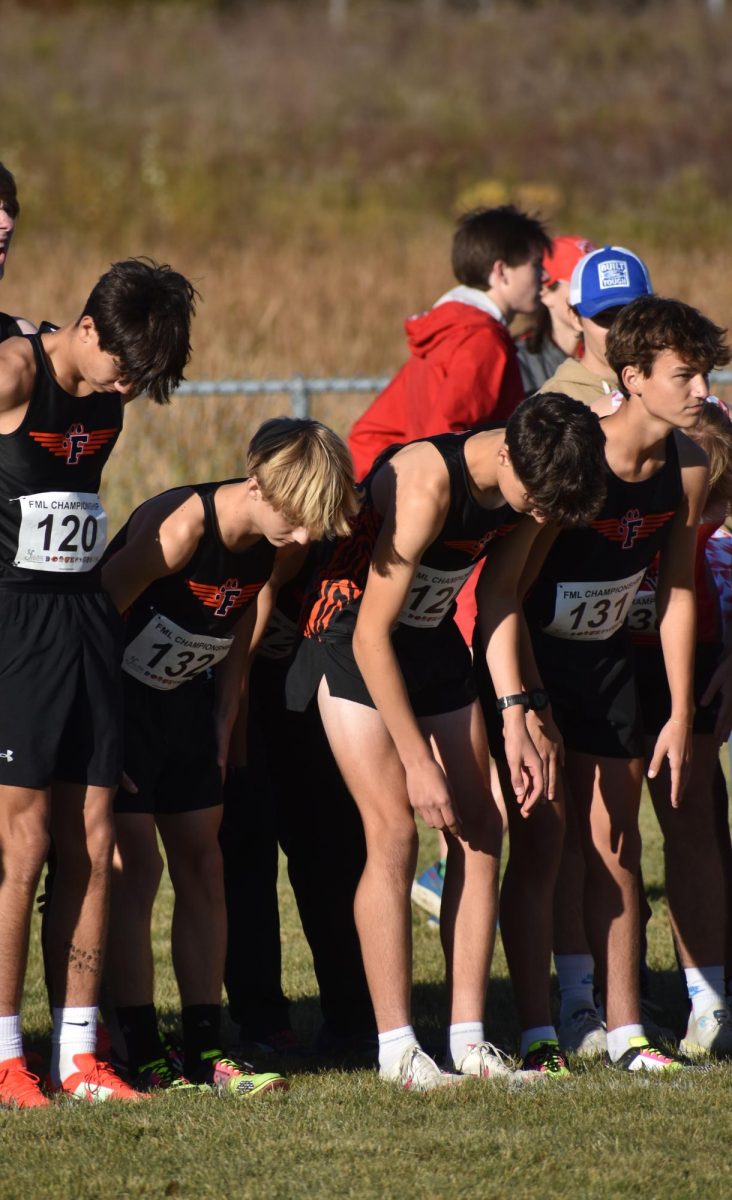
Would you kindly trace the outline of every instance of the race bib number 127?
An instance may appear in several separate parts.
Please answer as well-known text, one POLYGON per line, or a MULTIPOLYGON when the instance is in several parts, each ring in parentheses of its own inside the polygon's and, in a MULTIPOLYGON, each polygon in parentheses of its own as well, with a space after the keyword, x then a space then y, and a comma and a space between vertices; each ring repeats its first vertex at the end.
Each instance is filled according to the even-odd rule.
POLYGON ((588 641, 599 641, 606 640, 619 630, 628 615, 635 594, 645 574, 645 568, 629 578, 619 580, 563 583, 556 584, 555 614, 552 622, 545 628, 545 632, 559 638, 588 641))
POLYGON ((97 494, 56 491, 18 497, 21 515, 17 549, 14 564, 27 569, 56 572, 85 572, 94 567, 102 556, 107 540, 107 516, 97 494))
POLYGON ((475 562, 466 567, 451 571, 442 571, 420 564, 417 569, 405 605, 398 618, 399 623, 420 628, 434 628, 439 625, 452 606, 460 590, 475 568, 475 562))

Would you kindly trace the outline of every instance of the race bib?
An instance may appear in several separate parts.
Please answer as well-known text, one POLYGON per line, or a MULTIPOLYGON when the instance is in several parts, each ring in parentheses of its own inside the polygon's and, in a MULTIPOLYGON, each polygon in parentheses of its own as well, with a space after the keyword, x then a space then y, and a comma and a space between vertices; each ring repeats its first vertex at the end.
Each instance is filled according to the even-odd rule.
POLYGON ((297 640, 297 624, 278 609, 274 608, 258 650, 262 656, 271 659, 280 659, 288 657, 293 651, 297 640))
POLYGON ((22 512, 14 565, 33 570, 59 572, 86 572, 99 562, 106 545, 107 535, 107 515, 97 494, 92 493, 55 491, 17 497, 22 512))
POLYGON ((659 627, 656 609, 656 591, 643 591, 636 594, 632 602, 628 622, 630 629, 635 633, 643 633, 652 636, 659 636, 659 627))
POLYGON ((233 638, 217 638, 212 636, 192 634, 160 614, 155 614, 143 629, 124 650, 123 668, 127 674, 158 690, 171 690, 190 680, 206 669, 215 665, 225 657, 233 643, 233 638))
POLYGON ((468 566, 454 571, 441 571, 421 565, 417 568, 405 605, 398 618, 398 623, 421 628, 432 628, 438 626, 452 605, 460 590, 475 568, 475 562, 468 566))
POLYGON ((587 582, 557 583, 555 613, 551 623, 543 631, 559 638, 588 641, 600 641, 609 639, 622 625, 628 615, 633 598, 645 574, 645 568, 629 578, 605 582, 599 581, 587 582))

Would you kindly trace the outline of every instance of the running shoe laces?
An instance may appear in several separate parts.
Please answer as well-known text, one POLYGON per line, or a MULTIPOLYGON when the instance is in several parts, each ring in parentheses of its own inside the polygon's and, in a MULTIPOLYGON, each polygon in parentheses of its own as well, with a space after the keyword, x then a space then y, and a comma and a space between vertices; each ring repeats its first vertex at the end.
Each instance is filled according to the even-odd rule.
POLYGON ((49 1101, 40 1088, 40 1081, 38 1076, 27 1070, 24 1057, 7 1059, 0 1063, 0 1105, 22 1108, 45 1107, 49 1106, 49 1101))
POLYGON ((72 1060, 78 1069, 64 1079, 57 1087, 52 1085, 52 1090, 78 1100, 95 1103, 111 1100, 138 1102, 150 1098, 147 1094, 136 1090, 120 1078, 109 1063, 99 1060, 91 1053, 78 1053, 72 1060))
POLYGON ((549 1078, 559 1078, 568 1077, 570 1073, 565 1060, 562 1055, 557 1041, 538 1041, 530 1044, 526 1055, 523 1060, 522 1070, 537 1073, 549 1078))

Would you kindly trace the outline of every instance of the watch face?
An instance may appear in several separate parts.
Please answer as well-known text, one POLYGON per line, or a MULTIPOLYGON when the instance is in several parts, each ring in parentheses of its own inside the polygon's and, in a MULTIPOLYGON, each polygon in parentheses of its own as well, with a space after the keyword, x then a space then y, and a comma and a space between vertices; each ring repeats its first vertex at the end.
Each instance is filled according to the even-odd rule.
POLYGON ((542 689, 533 689, 530 693, 530 704, 531 708, 538 711, 543 709, 549 705, 549 697, 547 692, 542 689))

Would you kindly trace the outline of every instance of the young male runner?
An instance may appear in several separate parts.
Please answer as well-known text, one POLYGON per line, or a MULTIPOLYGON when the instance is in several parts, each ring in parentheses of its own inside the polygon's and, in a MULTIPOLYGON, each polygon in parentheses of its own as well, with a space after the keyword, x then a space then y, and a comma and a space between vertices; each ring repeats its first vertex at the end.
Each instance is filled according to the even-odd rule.
POLYGON ((338 437, 316 421, 281 418, 266 422, 251 440, 245 479, 172 489, 144 503, 131 517, 110 547, 101 578, 119 611, 126 613, 124 666, 126 779, 115 800, 117 856, 113 882, 107 976, 119 1026, 127 1042, 130 1078, 136 1088, 185 1086, 188 1079, 243 1098, 288 1085, 278 1074, 256 1074, 250 1066, 225 1056, 221 1049, 221 996, 226 948, 226 916, 219 832, 222 813, 222 785, 232 727, 240 705, 243 678, 258 609, 257 596, 269 601, 295 551, 313 538, 343 534, 357 506, 350 455, 338 437), (169 1060, 159 1036, 154 1002, 150 918, 163 867, 157 846, 156 828, 162 836, 175 896, 173 919, 173 961, 181 996, 184 1051, 183 1078, 169 1060))
MULTIPOLYGON (((0 161, 0 281, 4 276, 5 268, 10 247, 20 209, 15 181, 11 172, 0 161)), ((35 332, 35 326, 22 318, 0 312, 0 342, 10 337, 35 332)))
POLYGON ((460 1075, 442 1073, 418 1045, 411 1023, 411 920, 409 898, 417 851, 416 810, 428 825, 448 833, 448 853, 441 927, 447 967, 451 1020, 448 1060, 455 1071, 483 1077, 509 1073, 501 1055, 483 1036, 483 1010, 495 930, 495 906, 502 821, 488 786, 489 763, 484 729, 475 700, 470 653, 453 620, 456 594, 494 539, 501 542, 491 570, 484 572, 479 590, 479 612, 486 640, 488 664, 504 704, 504 732, 514 791, 526 815, 543 793, 542 763, 526 731, 518 657, 517 579, 540 526, 525 513, 571 525, 591 519, 603 499, 602 436, 596 418, 583 406, 563 396, 545 396, 524 402, 503 429, 435 437, 384 453, 364 483, 364 502, 351 537, 337 546, 316 579, 303 642, 288 681, 291 706, 302 709, 316 690, 325 730, 344 779, 362 814, 368 858, 356 897, 355 915, 379 1033, 379 1062, 382 1077, 419 1091, 459 1082, 460 1075))
MULTIPOLYGON (((694 310, 678 302, 647 297, 629 304, 617 317, 608 335, 607 356, 627 399, 605 420, 607 497, 601 512, 586 530, 560 533, 546 529, 537 541, 537 559, 549 551, 525 605, 536 662, 527 654, 526 675, 532 686, 546 686, 565 749, 564 782, 578 822, 586 869, 585 919, 594 957, 606 982, 607 1047, 612 1062, 626 1070, 674 1068, 677 1063, 649 1046, 641 1023, 638 975, 638 811, 643 773, 643 745, 626 617, 648 564, 661 551, 658 599, 662 648, 671 697, 671 710, 656 739, 649 775, 657 775, 665 758, 670 763, 672 807, 677 805, 690 750, 694 629, 694 544, 707 484, 706 455, 679 431, 695 426, 707 393, 706 373, 729 358, 721 330, 694 310)), ((538 810, 531 822, 511 822, 511 856, 502 899, 502 932, 522 1021, 522 1053, 526 1067, 557 1075, 565 1072, 549 1010, 549 965, 552 940, 552 901, 565 825, 560 793, 554 805, 538 810)))
POLYGON ((112 841, 111 799, 121 771, 119 670, 120 621, 100 583, 99 564, 106 540, 106 516, 98 496, 102 470, 121 430, 124 403, 145 391, 162 404, 180 381, 187 360, 195 290, 181 274, 142 259, 116 263, 97 283, 78 318, 56 332, 6 340, 0 348, 0 846, 4 868, 0 882, 0 1102, 29 1108, 48 1104, 23 1059, 19 1011, 33 898, 52 835, 58 864, 48 931, 54 1007, 51 1068, 52 1087, 82 1099, 137 1098, 111 1071, 95 1061, 96 1006, 103 946, 112 841))
POLYGON ((441 296, 429 311, 404 322, 411 356, 385 390, 374 401, 354 425, 348 438, 357 477, 362 479, 379 453, 396 442, 404 443, 443 432, 466 430, 481 422, 506 420, 524 397, 516 349, 507 327, 516 314, 532 314, 536 308, 541 284, 542 256, 552 245, 542 223, 509 206, 476 209, 461 216, 452 244, 452 267, 459 285, 441 296))
MULTIPOLYGON (((709 396, 696 427, 688 433, 707 452, 710 462, 710 491, 697 534, 695 567, 697 611, 694 683, 693 754, 680 805, 674 809, 668 806, 668 780, 665 769, 647 783, 663 835, 669 914, 691 1009, 680 1050, 688 1056, 732 1056, 732 1015, 725 993, 725 966, 729 917, 727 868, 730 856, 727 788, 719 759, 719 744, 728 738, 731 721, 732 681, 726 664, 718 670, 725 656, 719 600, 705 553, 709 540, 724 521, 732 499, 732 422, 724 405, 709 396)), ((660 646, 656 610, 657 564, 652 564, 636 597, 629 617, 647 753, 650 758, 654 740, 669 714, 670 698, 660 646)))

